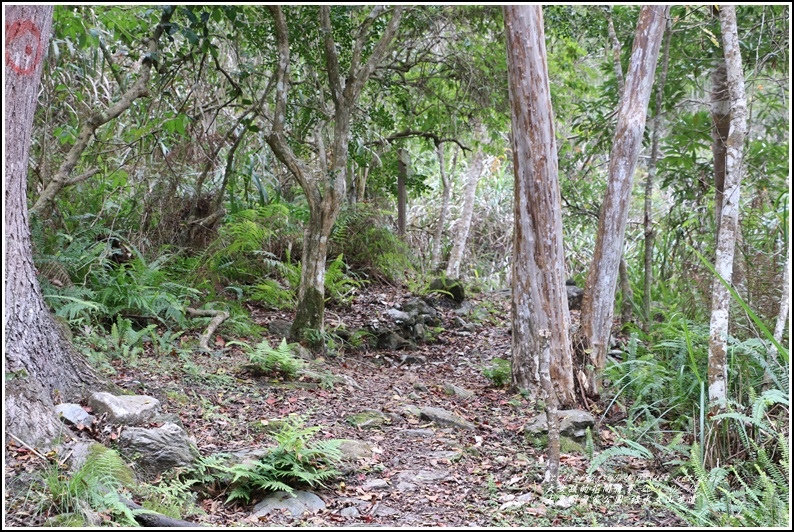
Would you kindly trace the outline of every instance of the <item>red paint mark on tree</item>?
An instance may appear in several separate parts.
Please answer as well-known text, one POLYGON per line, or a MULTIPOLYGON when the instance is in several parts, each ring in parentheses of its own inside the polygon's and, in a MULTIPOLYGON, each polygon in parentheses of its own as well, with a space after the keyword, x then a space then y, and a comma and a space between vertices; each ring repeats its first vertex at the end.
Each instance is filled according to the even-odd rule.
POLYGON ((44 46, 39 28, 30 20, 18 20, 6 26, 5 54, 6 64, 19 75, 27 75, 32 74, 43 56, 44 46))

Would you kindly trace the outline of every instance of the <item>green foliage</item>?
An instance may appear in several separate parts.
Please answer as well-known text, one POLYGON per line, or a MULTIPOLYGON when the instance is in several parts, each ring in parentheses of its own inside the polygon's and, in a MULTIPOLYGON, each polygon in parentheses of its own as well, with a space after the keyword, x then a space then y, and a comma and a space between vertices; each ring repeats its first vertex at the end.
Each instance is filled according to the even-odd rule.
POLYGON ((654 484, 650 486, 673 512, 693 526, 702 527, 736 527, 741 526, 764 527, 790 527, 790 489, 788 478, 790 471, 790 450, 787 438, 780 432, 777 436, 782 454, 777 464, 766 455, 760 456, 753 475, 741 474, 735 466, 725 467, 715 467, 710 470, 704 468, 699 446, 693 444, 686 478, 695 485, 694 500, 682 502, 681 494, 669 486, 654 484))
POLYGON ((170 472, 153 484, 142 484, 139 490, 142 500, 141 507, 175 519, 183 519, 190 515, 196 515, 204 512, 196 504, 197 496, 194 490, 199 481, 195 479, 184 478, 176 472, 170 472))
POLYGON ((288 379, 295 379, 304 365, 303 361, 295 356, 287 343, 286 339, 282 339, 281 344, 275 349, 270 346, 268 341, 264 338, 249 355, 250 362, 262 372, 267 374, 276 373, 288 379))
POLYGON ((48 515, 65 514, 73 516, 77 522, 82 521, 82 526, 86 526, 92 521, 88 511, 111 515, 114 522, 122 526, 138 526, 134 518, 135 513, 120 501, 118 495, 121 490, 128 489, 134 485, 134 475, 115 451, 95 443, 91 447, 84 464, 71 474, 62 471, 60 466, 53 464, 42 473, 41 484, 33 486, 34 494, 38 500, 39 511, 48 515))
POLYGON ((305 419, 293 414, 288 417, 280 430, 272 434, 278 445, 253 464, 237 464, 228 469, 233 474, 232 483, 233 487, 226 501, 242 499, 248 503, 255 492, 283 490, 291 494, 296 490, 292 485, 304 484, 312 487, 323 486, 324 482, 334 478, 340 474, 334 467, 341 459, 340 444, 342 440, 330 440, 312 441, 311 437, 319 431, 320 427, 305 427, 305 419))
POLYGON ((499 358, 494 358, 491 365, 483 368, 483 375, 490 380, 495 387, 502 387, 512 383, 512 374, 510 361, 499 358))

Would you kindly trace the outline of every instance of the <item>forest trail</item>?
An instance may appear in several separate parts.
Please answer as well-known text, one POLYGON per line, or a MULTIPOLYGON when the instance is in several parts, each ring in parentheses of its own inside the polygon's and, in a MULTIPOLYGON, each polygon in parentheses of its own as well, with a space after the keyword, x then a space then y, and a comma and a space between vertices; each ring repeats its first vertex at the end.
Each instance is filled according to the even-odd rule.
MULTIPOLYGON (((205 514, 186 517, 205 526, 370 526, 409 527, 472 526, 673 526, 681 523, 670 511, 635 496, 619 497, 603 490, 603 484, 622 481, 628 485, 653 475, 652 464, 629 459, 617 470, 585 477, 589 461, 581 452, 562 453, 562 489, 557 493, 543 493, 544 448, 530 443, 522 428, 537 412, 533 403, 503 387, 496 387, 483 371, 495 358, 510 359, 509 291, 473 295, 466 319, 473 327, 460 328, 450 305, 435 305, 442 318, 434 341, 410 350, 353 349, 342 343, 334 355, 310 363, 313 369, 342 378, 332 386, 306 379, 284 381, 252 373, 241 341, 254 346, 262 338, 232 338, 216 332, 213 353, 192 352, 188 358, 173 353, 156 356, 149 349, 133 363, 114 360, 115 383, 129 393, 154 396, 161 401, 163 413, 177 414, 203 456, 265 448, 274 444, 261 422, 298 414, 308 426, 321 427, 315 437, 357 440, 368 450, 352 467, 343 468, 343 476, 312 492, 322 500, 324 508, 295 516, 285 510, 255 517, 254 504, 225 503, 228 493, 223 489, 198 502, 205 514), (420 416, 419 409, 442 409, 461 418, 468 427, 441 426, 420 416)), ((412 294, 389 287, 368 287, 348 308, 328 308, 328 328, 355 330, 410 298, 412 294)), ((291 320, 291 314, 251 307, 252 320, 266 329, 271 320, 291 320)), ((597 425, 594 432, 610 438, 602 412, 595 410, 597 425)), ((283 339, 269 332, 264 335, 275 348, 283 339)))

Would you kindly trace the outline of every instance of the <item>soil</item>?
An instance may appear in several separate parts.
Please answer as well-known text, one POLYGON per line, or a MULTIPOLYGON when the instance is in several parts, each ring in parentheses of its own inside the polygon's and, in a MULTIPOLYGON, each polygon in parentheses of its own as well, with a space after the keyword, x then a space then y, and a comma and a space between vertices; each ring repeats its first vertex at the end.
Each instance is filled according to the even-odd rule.
MULTIPOLYGON (((225 503, 228 494, 223 488, 200 491, 196 503, 201 512, 182 517, 203 526, 419 527, 484 526, 683 526, 683 522, 642 490, 643 480, 661 474, 652 462, 633 459, 611 462, 587 477, 588 453, 562 453, 561 487, 553 493, 542 482, 545 469, 545 448, 533 446, 524 433, 524 425, 540 411, 535 403, 504 387, 498 387, 483 373, 495 358, 510 359, 510 293, 506 291, 470 295, 471 311, 462 318, 473 326, 461 328, 451 305, 438 298, 432 302, 443 318, 433 340, 410 350, 388 351, 365 347, 356 349, 336 338, 336 349, 310 364, 316 370, 348 378, 333 385, 309 379, 290 381, 252 373, 243 343, 254 346, 264 338, 275 348, 282 339, 266 331, 272 320, 292 320, 290 313, 250 307, 252 319, 264 328, 264 337, 233 337, 227 323, 213 337, 211 353, 174 349, 168 354, 148 348, 135 360, 113 360, 113 381, 129 393, 154 396, 161 401, 163 412, 177 414, 203 456, 273 446, 262 422, 296 414, 304 416, 306 426, 320 426, 316 438, 344 438, 367 442, 374 451, 325 487, 309 489, 323 500, 327 508, 295 517, 285 511, 252 518, 254 504, 225 503), (410 406, 444 408, 474 425, 474 430, 439 426, 411 413, 410 406), (359 427, 351 423, 350 417, 370 409, 383 413, 383 422, 359 427), (450 394, 450 384, 472 393, 450 394), (613 487, 616 482, 631 492, 623 496, 613 487)), ((376 319, 386 323, 385 311, 415 296, 397 288, 368 286, 349 307, 331 307, 326 310, 326 329, 355 331, 376 319)), ((40 526, 45 517, 34 512, 24 493, 6 493, 6 524, 13 526, 40 526)), ((37 458, 20 447, 6 452, 6 481, 36 468, 37 458)), ((607 426, 616 420, 605 404, 589 404, 598 424, 594 428, 596 452, 612 444, 607 426)), ((181 336, 182 346, 196 344, 199 331, 181 336)))

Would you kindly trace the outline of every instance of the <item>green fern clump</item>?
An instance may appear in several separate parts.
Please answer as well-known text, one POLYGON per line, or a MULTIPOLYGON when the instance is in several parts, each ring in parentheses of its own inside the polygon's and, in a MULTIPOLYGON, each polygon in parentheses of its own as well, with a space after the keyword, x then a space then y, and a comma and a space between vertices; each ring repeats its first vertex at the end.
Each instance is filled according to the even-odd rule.
POLYGON ((511 383, 512 379, 511 363, 507 360, 499 358, 494 358, 491 366, 483 368, 483 375, 487 378, 497 387, 502 387, 511 383))
POLYGON ((118 495, 119 491, 131 488, 134 484, 134 475, 117 453, 99 444, 93 444, 90 449, 85 462, 81 467, 70 475, 64 472, 56 465, 52 465, 43 473, 41 481, 42 490, 37 493, 39 511, 45 514, 62 516, 59 521, 65 519, 75 523, 82 522, 83 527, 92 522, 91 513, 95 514, 100 512, 111 516, 116 524, 123 526, 137 526, 134 512, 121 502, 118 495))
POLYGON ((277 373, 289 379, 293 379, 297 377, 304 364, 303 360, 295 357, 285 338, 277 348, 273 349, 265 338, 263 341, 259 343, 249 356, 250 363, 263 373, 277 373))
POLYGON ((320 427, 305 427, 305 418, 292 414, 285 421, 283 427, 272 435, 278 445, 254 463, 238 464, 228 469, 233 474, 232 487, 227 501, 242 500, 249 502, 255 493, 265 491, 285 491, 291 494, 296 490, 294 486, 307 485, 311 487, 323 486, 325 482, 337 477, 340 473, 335 467, 341 460, 342 456, 340 449, 341 440, 328 440, 312 441, 311 437, 319 431, 320 427))

